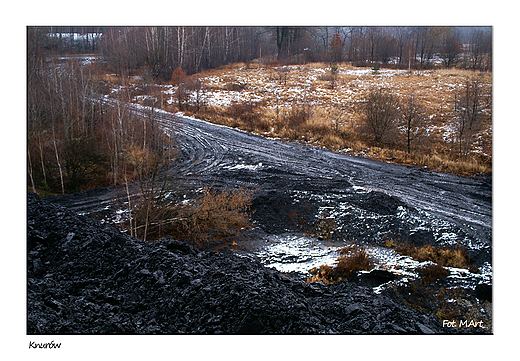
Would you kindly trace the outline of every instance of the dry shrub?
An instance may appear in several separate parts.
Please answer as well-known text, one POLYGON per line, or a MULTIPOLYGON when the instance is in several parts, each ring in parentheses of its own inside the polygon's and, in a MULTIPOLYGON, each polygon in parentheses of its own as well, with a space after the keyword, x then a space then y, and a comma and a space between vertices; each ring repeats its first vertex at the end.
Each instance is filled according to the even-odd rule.
POLYGON ((326 147, 332 149, 340 149, 345 148, 345 140, 341 137, 335 134, 328 134, 322 139, 320 143, 324 145, 326 147))
POLYGON ((420 268, 418 271, 422 279, 425 284, 429 284, 434 281, 439 279, 443 279, 447 277, 450 272, 446 269, 438 264, 430 264, 420 268))
POLYGON ((464 249, 439 249, 429 245, 418 248, 416 257, 420 261, 432 260, 439 264, 449 267, 454 267, 467 268, 469 263, 464 249))
POLYGON ((323 282, 326 284, 334 283, 343 279, 350 279, 353 274, 362 270, 369 270, 373 265, 363 246, 350 245, 340 250, 339 252, 341 256, 337 258, 336 263, 333 267, 326 265, 322 265, 318 268, 314 268, 310 270, 312 276, 307 279, 307 283, 314 282, 323 282))
POLYGON ((383 245, 383 247, 390 248, 396 248, 397 246, 397 245, 393 240, 389 240, 387 239, 383 245))
POLYGON ((240 102, 233 101, 228 110, 228 115, 239 119, 245 122, 250 123, 256 116, 255 111, 258 104, 257 103, 248 101, 240 102))
POLYGON ((397 253, 409 256, 420 262, 429 261, 437 263, 441 266, 463 268, 468 268, 470 262, 468 257, 464 248, 437 248, 430 245, 426 245, 419 247, 415 246, 410 243, 399 243, 395 249, 397 253))
POLYGON ((201 196, 191 205, 184 208, 181 212, 182 216, 181 227, 181 236, 200 246, 235 238, 244 230, 252 227, 250 219, 250 210, 253 192, 254 191, 242 188, 230 190, 217 191, 212 187, 204 188, 201 196))
POLYGON ((176 221, 179 214, 179 207, 173 204, 168 204, 165 202, 154 198, 148 199, 142 197, 132 204, 131 210, 131 216, 124 225, 130 232, 133 236, 150 241, 159 239, 164 236, 175 232, 177 226, 176 221))

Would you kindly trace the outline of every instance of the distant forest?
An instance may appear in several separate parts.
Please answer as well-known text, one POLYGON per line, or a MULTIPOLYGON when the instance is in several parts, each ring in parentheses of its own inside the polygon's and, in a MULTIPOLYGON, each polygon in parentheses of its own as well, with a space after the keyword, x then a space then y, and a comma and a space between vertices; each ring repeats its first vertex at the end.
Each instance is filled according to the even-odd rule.
POLYGON ((28 56, 35 55, 34 48, 46 55, 92 54, 103 57, 111 71, 119 75, 130 75, 147 71, 151 76, 169 81, 174 70, 180 68, 188 74, 219 67, 230 63, 258 61, 273 62, 283 64, 302 64, 308 62, 350 62, 358 66, 376 63, 389 67, 424 69, 435 65, 449 67, 456 66, 478 70, 490 70, 492 65, 492 27, 486 27, 326 27, 293 27, 289 26, 259 27, 150 26, 146 27, 57 27, 28 27, 28 56))

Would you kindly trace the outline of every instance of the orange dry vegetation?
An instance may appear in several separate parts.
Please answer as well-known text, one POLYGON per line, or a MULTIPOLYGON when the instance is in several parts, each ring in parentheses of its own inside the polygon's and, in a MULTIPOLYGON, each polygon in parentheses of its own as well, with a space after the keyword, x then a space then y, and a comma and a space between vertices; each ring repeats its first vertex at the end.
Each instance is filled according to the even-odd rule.
POLYGON ((326 284, 334 283, 343 279, 350 279, 353 274, 362 270, 369 270, 373 265, 363 246, 347 246, 339 251, 340 257, 337 258, 336 263, 333 267, 326 265, 321 265, 320 267, 311 269, 310 272, 312 276, 307 278, 307 282, 323 282, 326 284))
POLYGON ((253 194, 252 190, 242 188, 229 190, 218 191, 211 187, 205 187, 201 196, 197 199, 195 203, 180 210, 182 221, 178 231, 180 236, 189 240, 201 246, 221 241, 227 239, 231 240, 238 235, 244 230, 252 227, 250 216, 250 208, 253 194))
POLYGON ((331 84, 330 67, 323 63, 280 67, 273 67, 260 64, 238 64, 194 75, 204 80, 206 105, 197 112, 197 117, 213 122, 254 132, 270 137, 294 140, 329 149, 396 163, 423 166, 439 171, 463 174, 490 173, 492 164, 492 109, 491 100, 492 74, 458 69, 441 69, 414 71, 381 69, 376 75, 368 68, 355 68, 348 64, 340 64, 333 88, 331 84), (426 137, 415 144, 412 153, 407 153, 402 139, 396 138, 392 145, 372 144, 361 132, 362 121, 361 104, 374 87, 386 88, 401 99, 412 92, 425 108, 427 116, 426 137), (464 85, 467 78, 478 77, 482 83, 488 100, 488 106, 483 110, 482 127, 474 138, 472 152, 467 156, 459 157, 455 138, 454 109, 455 95, 464 85))

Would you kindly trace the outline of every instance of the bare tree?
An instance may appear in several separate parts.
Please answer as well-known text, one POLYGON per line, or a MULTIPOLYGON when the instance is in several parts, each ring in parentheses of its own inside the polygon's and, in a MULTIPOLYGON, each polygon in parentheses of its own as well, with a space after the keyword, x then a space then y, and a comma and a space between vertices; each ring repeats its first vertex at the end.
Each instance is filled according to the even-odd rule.
POLYGON ((172 84, 177 86, 177 89, 175 93, 177 98, 179 110, 182 110, 183 106, 183 103, 187 100, 188 96, 188 90, 185 83, 187 78, 185 73, 181 68, 177 68, 172 74, 171 80, 172 84))
POLYGON ((491 96, 479 77, 466 78, 465 86, 460 91, 455 94, 454 107, 457 134, 457 138, 459 145, 459 156, 467 155, 471 148, 473 136, 482 128, 482 123, 483 109, 488 106, 491 96))
POLYGON ((490 28, 486 28, 480 29, 480 28, 473 31, 470 38, 469 48, 470 62, 473 69, 485 69, 488 62, 485 61, 487 55, 490 57, 492 49, 492 36, 490 28))
POLYGON ((327 111, 329 119, 330 119, 332 123, 332 127, 333 131, 337 134, 339 132, 340 126, 344 121, 347 114, 346 109, 346 105, 343 103, 333 103, 331 107, 327 111))
POLYGON ((458 40, 457 33, 454 29, 448 28, 443 33, 441 39, 441 44, 440 48, 443 59, 444 64, 447 68, 453 65, 456 61, 461 48, 461 44, 458 40))
POLYGON ((410 154, 412 142, 420 138, 424 134, 426 121, 425 110, 421 103, 420 104, 414 93, 410 93, 405 100, 401 102, 400 111, 400 129, 406 141, 407 151, 410 154))
POLYGON ((362 111, 363 115, 363 120, 367 131, 371 136, 375 143, 382 143, 386 141, 388 136, 395 127, 399 114, 398 115, 399 102, 397 96, 396 96, 387 90, 380 88, 370 90, 370 92, 364 102, 362 111))
POLYGON ((341 38, 339 33, 335 33, 334 36, 333 40, 328 44, 330 47, 330 54, 329 52, 330 61, 332 64, 336 64, 342 62, 343 60, 343 49, 345 45, 345 41, 344 43, 341 38))
POLYGON ((205 85, 204 78, 201 78, 192 76, 187 79, 187 87, 188 91, 194 94, 194 100, 197 111, 199 111, 201 107, 206 104, 207 94, 207 90, 205 85))

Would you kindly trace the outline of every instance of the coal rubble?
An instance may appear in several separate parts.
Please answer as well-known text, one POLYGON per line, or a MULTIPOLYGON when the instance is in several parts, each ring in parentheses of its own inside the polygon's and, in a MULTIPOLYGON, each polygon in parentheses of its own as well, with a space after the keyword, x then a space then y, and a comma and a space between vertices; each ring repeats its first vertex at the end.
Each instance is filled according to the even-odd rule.
POLYGON ((50 203, 33 193, 28 193, 27 283, 27 334, 346 334, 431 334, 460 332, 443 326, 437 318, 399 303, 388 296, 374 293, 372 288, 345 281, 327 285, 320 283, 307 284, 303 279, 285 275, 264 266, 253 256, 229 252, 201 251, 187 244, 167 237, 154 242, 145 242, 128 236, 109 224, 102 224, 86 216, 79 216, 66 209, 50 203))

